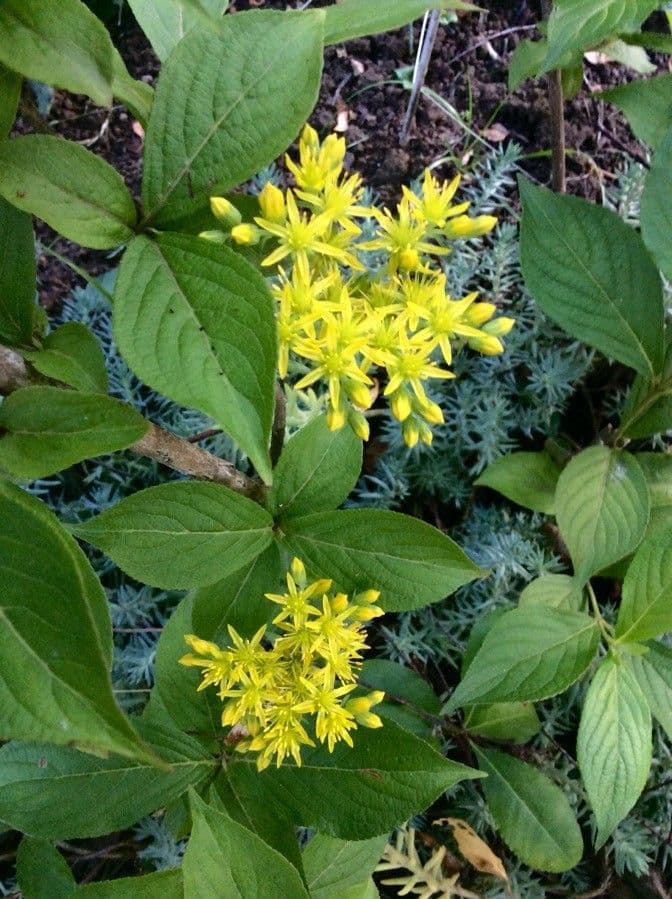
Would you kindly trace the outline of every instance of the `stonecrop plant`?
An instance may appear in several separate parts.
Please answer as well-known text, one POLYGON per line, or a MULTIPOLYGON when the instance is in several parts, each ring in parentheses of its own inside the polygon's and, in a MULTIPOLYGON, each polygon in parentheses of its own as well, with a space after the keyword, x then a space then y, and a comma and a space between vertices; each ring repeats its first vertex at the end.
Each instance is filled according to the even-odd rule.
MULTIPOLYGON (((0 820, 16 850, 17 892, 32 897, 366 899, 376 895, 375 870, 400 889, 475 895, 442 869, 443 845, 425 861, 416 848, 414 818, 476 780, 503 841, 524 863, 541 872, 566 872, 581 861, 585 839, 605 846, 645 788, 652 760, 652 716, 671 736, 672 665, 665 635, 672 627, 670 457, 643 443, 672 425, 672 375, 662 275, 671 279, 672 139, 668 129, 656 145, 642 200, 640 236, 614 213, 522 181, 522 266, 528 289, 544 312, 568 333, 637 373, 619 417, 586 449, 507 455, 488 466, 477 482, 556 520, 569 570, 533 579, 515 607, 478 620, 461 661, 461 681, 440 696, 410 667, 374 656, 393 613, 418 611, 490 576, 443 531, 419 518, 362 503, 363 446, 380 420, 393 424, 409 461, 452 439, 443 411, 456 374, 503 353, 514 322, 476 282, 450 295, 453 242, 489 239, 497 220, 489 211, 471 216, 457 177, 445 182, 427 169, 391 210, 378 205, 358 174, 345 171, 345 139, 305 125, 318 98, 324 46, 406 24, 426 10, 426 0, 347 0, 319 9, 225 13, 223 0, 128 0, 163 65, 155 89, 131 77, 103 25, 80 0, 3 0, 0 9, 0 671, 0 820), (115 98, 140 122, 144 133, 141 197, 133 197, 118 172, 85 146, 47 134, 13 133, 24 79, 37 79, 109 106, 115 98), (94 330, 72 317, 55 326, 37 304, 33 215, 80 246, 114 252, 119 267, 113 291, 91 278, 112 308, 104 352, 94 330), (579 779, 570 764, 562 776, 581 798, 572 804, 554 772, 531 765, 541 724, 533 703, 556 697, 585 676, 587 686, 576 748, 579 779), (153 461, 127 487, 60 519, 49 506, 49 477, 67 471, 75 484, 90 459, 119 452, 153 461), (83 883, 73 840, 108 837, 143 823, 171 838, 170 866, 152 873, 134 863, 90 871, 83 877, 121 876, 83 883), (113 688, 113 631, 143 621, 142 603, 160 610, 161 634, 138 696, 113 688), (297 140, 286 156, 286 188, 269 181, 253 196, 242 188, 297 140), (200 424, 194 436, 168 430, 148 396, 200 424), (137 389, 124 394, 105 362, 120 357, 137 389), (222 432, 231 458, 197 445, 212 431, 222 432), (603 580, 620 585, 615 615, 601 594, 603 580), (575 810, 589 807, 593 816, 582 832, 575 810), (359 481, 359 504, 343 508, 359 481), (311 407, 302 419, 298 396, 311 407)), ((453 832, 461 851, 469 838, 477 871, 508 880, 501 862, 463 821, 453 832)))
POLYGON ((501 338, 510 331, 514 319, 495 316, 495 304, 477 301, 477 291, 456 301, 447 294, 445 274, 434 257, 445 257, 451 252, 446 241, 483 236, 493 229, 497 219, 491 215, 467 216, 469 202, 452 205, 461 177, 440 184, 427 169, 420 196, 405 187, 395 213, 360 204, 365 190, 359 174, 344 174, 345 140, 334 133, 321 142, 313 127, 305 125, 299 143, 299 163, 286 156, 286 162, 297 186, 284 192, 268 181, 258 195, 261 216, 244 223, 238 210, 224 197, 211 197, 211 210, 228 230, 204 230, 200 237, 222 244, 228 240, 235 245, 278 244, 261 262, 262 266, 279 266, 272 290, 278 306, 279 376, 286 379, 290 368, 301 375, 293 385, 299 390, 325 380, 328 390, 326 420, 333 431, 349 424, 363 441, 369 438, 369 423, 364 413, 376 402, 377 368, 388 372, 384 392, 408 446, 432 442, 431 424, 443 424, 442 409, 428 398, 422 383, 433 378, 451 378, 455 375, 442 365, 452 364, 453 342, 491 356, 505 351, 501 338), (371 238, 362 238, 363 225, 369 219, 373 225, 371 238), (378 252, 373 264, 369 254, 378 252))

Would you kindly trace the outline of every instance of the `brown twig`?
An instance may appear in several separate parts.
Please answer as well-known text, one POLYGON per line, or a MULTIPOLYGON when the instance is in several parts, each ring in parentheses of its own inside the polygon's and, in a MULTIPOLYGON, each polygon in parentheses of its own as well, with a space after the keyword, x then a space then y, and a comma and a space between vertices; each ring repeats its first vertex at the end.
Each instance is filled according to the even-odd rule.
MULTIPOLYGON (((566 163, 565 159, 566 145, 564 110, 564 102, 561 71, 557 69, 549 73, 548 79, 549 89, 549 106, 551 130, 552 154, 552 188, 559 193, 566 193, 566 163)), ((552 0, 542 0, 542 12, 545 19, 549 18, 552 8, 552 0)))
MULTIPOLYGON (((132 451, 157 461, 166 466, 195 478, 220 483, 241 494, 255 498, 259 496, 263 488, 259 483, 241 472, 232 464, 149 422, 149 429, 147 434, 130 447, 132 451)), ((37 379, 19 353, 7 347, 0 345, 0 395, 6 395, 18 389, 36 383, 37 379)))
POLYGON ((272 465, 275 466, 279 458, 284 444, 286 423, 286 399, 284 391, 280 382, 276 382, 275 393, 275 409, 271 432, 270 455, 272 465))

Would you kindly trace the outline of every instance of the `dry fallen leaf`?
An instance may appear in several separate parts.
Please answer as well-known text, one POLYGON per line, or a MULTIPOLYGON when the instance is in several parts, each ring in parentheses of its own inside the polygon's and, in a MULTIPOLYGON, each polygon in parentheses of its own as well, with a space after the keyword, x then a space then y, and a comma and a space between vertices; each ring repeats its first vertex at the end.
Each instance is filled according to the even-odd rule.
POLYGON ((509 879, 503 864, 501 860, 464 820, 454 818, 442 818, 432 823, 439 825, 447 825, 451 827, 460 852, 470 863, 479 872, 493 875, 507 883, 509 879))
POLYGON ((499 123, 494 123, 492 126, 483 130, 482 134, 486 139, 496 143, 503 141, 509 136, 509 132, 506 127, 499 123))

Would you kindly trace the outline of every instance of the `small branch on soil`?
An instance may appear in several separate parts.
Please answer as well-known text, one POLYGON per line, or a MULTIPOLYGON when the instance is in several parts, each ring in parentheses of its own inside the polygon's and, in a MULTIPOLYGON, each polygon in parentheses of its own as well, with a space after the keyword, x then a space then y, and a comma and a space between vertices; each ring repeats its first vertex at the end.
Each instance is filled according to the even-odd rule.
MULTIPOLYGON (((250 497, 257 497, 263 488, 259 483, 241 472, 232 464, 149 422, 149 430, 146 435, 130 447, 132 451, 152 459, 173 469, 198 479, 202 479, 224 484, 234 491, 250 497)), ((16 390, 36 383, 36 379, 19 353, 7 347, 0 345, 0 395, 6 396, 16 390)))
POLYGON ((426 26, 416 62, 411 92, 407 109, 400 132, 400 143, 403 147, 408 143, 411 127, 414 120, 421 91, 425 81, 432 52, 436 39, 442 11, 438 8, 430 12, 425 22, 426 26))

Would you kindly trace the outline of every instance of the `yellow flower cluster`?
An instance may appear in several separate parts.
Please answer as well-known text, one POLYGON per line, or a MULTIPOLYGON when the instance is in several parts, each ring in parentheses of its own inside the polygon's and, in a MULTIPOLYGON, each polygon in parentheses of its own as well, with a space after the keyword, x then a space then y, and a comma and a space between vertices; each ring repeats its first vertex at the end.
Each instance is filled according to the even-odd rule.
MULTIPOLYGON (((224 197, 211 198, 212 212, 225 224, 234 243, 248 245, 270 240, 275 245, 261 265, 277 267, 277 278, 273 288, 278 310, 279 351, 278 366, 280 377, 286 377, 291 356, 307 371, 294 386, 299 390, 321 380, 328 386, 327 415, 331 430, 341 429, 348 421, 360 438, 366 439, 370 430, 365 413, 375 400, 374 370, 386 369, 388 378, 384 393, 409 445, 433 440, 430 425, 443 422, 442 409, 428 398, 423 385, 428 379, 455 377, 445 366, 451 364, 453 343, 460 343, 488 356, 503 352, 502 339, 514 324, 513 318, 493 318, 497 308, 491 303, 477 302, 476 292, 456 301, 446 293, 446 277, 434 257, 448 254, 447 241, 484 235, 497 224, 493 216, 468 217, 468 202, 451 205, 460 181, 459 175, 449 183, 438 183, 427 169, 420 196, 405 188, 395 212, 360 205, 364 191, 359 174, 344 174, 345 140, 332 133, 321 144, 315 130, 307 125, 300 139, 298 164, 287 155, 286 161, 297 186, 284 192, 269 182, 258 196, 261 214, 253 224, 241 222, 240 215, 224 197), (383 251, 387 263, 375 274, 362 261, 371 251, 383 251), (372 239, 363 240, 360 220, 371 219, 375 229, 372 239)), ((201 235, 212 240, 227 239, 220 231, 201 235)))
POLYGON ((237 752, 258 752, 256 763, 259 770, 266 769, 274 758, 278 768, 289 755, 300 767, 302 745, 315 746, 311 733, 331 751, 339 740, 353 746, 350 732, 360 725, 373 728, 382 726, 382 720, 370 709, 384 698, 384 693, 378 691, 349 699, 345 698, 356 689, 362 651, 367 649, 363 624, 384 613, 376 604, 380 592, 371 589, 357 593, 350 600, 345 593, 331 593, 332 581, 325 578, 308 584, 304 564, 295 557, 286 578, 287 594, 265 594, 268 599, 281 607, 273 622, 279 634, 270 638, 264 625, 249 640, 243 638, 229 625, 231 645, 224 649, 190 634, 184 638, 193 651, 180 659, 181 664, 202 668, 202 680, 199 690, 215 685, 223 702, 222 725, 235 728, 237 752), (306 723, 307 716, 315 716, 312 725, 306 723))

